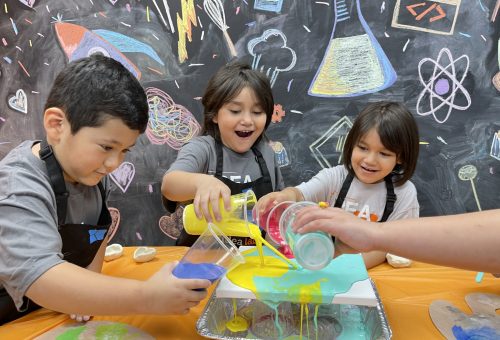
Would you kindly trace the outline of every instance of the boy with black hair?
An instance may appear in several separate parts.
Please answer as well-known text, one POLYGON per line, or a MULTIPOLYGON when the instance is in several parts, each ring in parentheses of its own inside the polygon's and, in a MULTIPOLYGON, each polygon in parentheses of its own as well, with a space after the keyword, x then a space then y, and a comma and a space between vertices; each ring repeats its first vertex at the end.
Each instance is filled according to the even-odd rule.
POLYGON ((193 290, 210 286, 209 280, 180 280, 171 275, 174 264, 168 264, 146 281, 141 281, 111 277, 100 274, 106 245, 106 234, 112 220, 105 202, 104 177, 118 167, 141 133, 145 131, 148 119, 147 98, 139 82, 119 62, 101 55, 94 55, 71 63, 58 75, 50 92, 44 110, 43 123, 47 139, 40 141, 25 141, 9 153, 0 163, 0 325, 15 319, 40 306, 68 314, 93 315, 186 313, 206 296, 206 292, 193 290))

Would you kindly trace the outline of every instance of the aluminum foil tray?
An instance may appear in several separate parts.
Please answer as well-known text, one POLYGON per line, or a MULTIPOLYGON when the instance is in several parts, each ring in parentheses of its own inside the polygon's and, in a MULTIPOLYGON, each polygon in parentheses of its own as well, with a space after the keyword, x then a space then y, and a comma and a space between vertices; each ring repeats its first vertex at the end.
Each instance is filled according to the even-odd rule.
POLYGON ((303 339, 336 339, 340 340, 359 339, 391 339, 392 332, 388 324, 386 316, 376 288, 371 280, 378 302, 376 307, 352 305, 327 304, 317 305, 310 304, 301 310, 300 304, 282 302, 274 309, 257 300, 247 299, 216 298, 214 293, 210 298, 196 325, 198 333, 205 337, 215 339, 229 339, 233 340, 248 339, 297 339, 301 334, 303 339), (233 332, 226 327, 226 323, 234 317, 234 300, 236 304, 236 315, 245 319, 249 325, 247 331, 233 332), (278 322, 276 322, 276 309, 278 313, 278 322), (314 317, 317 308, 317 314, 316 321, 314 317))

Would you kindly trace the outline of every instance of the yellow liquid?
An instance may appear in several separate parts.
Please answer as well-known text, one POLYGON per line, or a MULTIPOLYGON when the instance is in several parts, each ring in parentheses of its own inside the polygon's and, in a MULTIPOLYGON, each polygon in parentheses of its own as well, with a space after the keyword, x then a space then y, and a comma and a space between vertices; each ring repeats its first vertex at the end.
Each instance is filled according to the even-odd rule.
POLYGON ((234 333, 239 332, 246 331, 248 328, 248 323, 244 318, 237 315, 237 306, 236 299, 233 299, 233 318, 226 323, 226 328, 232 332, 234 333))

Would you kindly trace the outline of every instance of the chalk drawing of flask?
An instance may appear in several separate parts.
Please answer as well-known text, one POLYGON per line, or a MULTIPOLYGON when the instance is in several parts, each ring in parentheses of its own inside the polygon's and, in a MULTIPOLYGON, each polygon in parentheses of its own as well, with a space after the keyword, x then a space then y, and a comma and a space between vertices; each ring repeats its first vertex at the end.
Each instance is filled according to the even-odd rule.
POLYGON ((352 97, 377 92, 389 87, 396 81, 397 75, 389 60, 363 17, 360 6, 360 0, 334 0, 334 7, 335 18, 331 37, 326 52, 308 91, 308 95, 320 97, 352 97))

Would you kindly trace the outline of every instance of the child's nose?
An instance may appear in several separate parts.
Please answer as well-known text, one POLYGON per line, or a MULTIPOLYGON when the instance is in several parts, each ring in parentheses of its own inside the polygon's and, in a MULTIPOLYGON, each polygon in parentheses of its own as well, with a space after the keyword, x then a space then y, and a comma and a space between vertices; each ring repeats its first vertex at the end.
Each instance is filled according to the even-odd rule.
POLYGON ((249 112, 244 112, 242 116, 242 118, 241 120, 243 124, 251 124, 253 122, 251 113, 249 112))
POLYGON ((109 157, 105 159, 104 165, 108 172, 111 172, 116 169, 120 165, 122 161, 122 157, 119 157, 121 156, 117 154, 109 157))
POLYGON ((370 163, 375 163, 377 160, 376 153, 374 152, 370 152, 366 155, 365 160, 365 162, 370 163))

